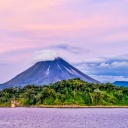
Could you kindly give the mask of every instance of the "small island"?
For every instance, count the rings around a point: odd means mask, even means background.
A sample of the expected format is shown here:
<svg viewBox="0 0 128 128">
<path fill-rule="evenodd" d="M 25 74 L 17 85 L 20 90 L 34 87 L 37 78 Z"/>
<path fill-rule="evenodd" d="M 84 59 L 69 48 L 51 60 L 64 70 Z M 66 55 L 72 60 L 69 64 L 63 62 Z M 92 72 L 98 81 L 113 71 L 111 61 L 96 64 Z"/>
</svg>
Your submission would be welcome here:
<svg viewBox="0 0 128 128">
<path fill-rule="evenodd" d="M 99 84 L 89 83 L 79 79 L 80 78 L 75 78 L 77 79 L 73 79 L 65 80 L 51 84 L 47 86 L 43 86 L 27 85 L 23 88 L 8 88 L 0 91 L 0 106 L 3 107 L 9 107 L 11 106 L 11 102 L 12 98 L 14 100 L 15 98 L 16 106 L 19 107 L 47 107 L 52 108 L 50 107 L 70 108 L 74 107 L 73 108 L 100 107 L 128 107 L 128 88 L 123 86 L 119 87 L 114 85 L 110 83 L 103 84 Z"/>
</svg>

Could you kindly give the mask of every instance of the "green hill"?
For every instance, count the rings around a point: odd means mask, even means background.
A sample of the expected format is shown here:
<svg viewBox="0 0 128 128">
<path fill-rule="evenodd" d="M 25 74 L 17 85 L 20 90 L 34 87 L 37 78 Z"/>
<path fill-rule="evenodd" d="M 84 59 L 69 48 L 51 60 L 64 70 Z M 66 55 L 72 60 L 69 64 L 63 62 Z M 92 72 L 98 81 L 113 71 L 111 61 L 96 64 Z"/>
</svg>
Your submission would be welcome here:
<svg viewBox="0 0 128 128">
<path fill-rule="evenodd" d="M 18 103 L 23 106 L 30 106 L 49 105 L 72 105 L 91 106 L 99 105 L 108 106 L 112 106 L 116 105 L 121 106 L 128 106 L 128 88 L 124 87 L 118 87 L 110 83 L 103 84 L 99 84 L 89 83 L 83 81 L 79 79 L 72 79 L 68 80 L 64 80 L 60 82 L 57 82 L 48 86 L 41 86 L 27 85 L 26 87 L 22 88 L 11 88 L 0 91 L 0 106 L 9 106 L 12 98 L 15 98 Z"/>
</svg>

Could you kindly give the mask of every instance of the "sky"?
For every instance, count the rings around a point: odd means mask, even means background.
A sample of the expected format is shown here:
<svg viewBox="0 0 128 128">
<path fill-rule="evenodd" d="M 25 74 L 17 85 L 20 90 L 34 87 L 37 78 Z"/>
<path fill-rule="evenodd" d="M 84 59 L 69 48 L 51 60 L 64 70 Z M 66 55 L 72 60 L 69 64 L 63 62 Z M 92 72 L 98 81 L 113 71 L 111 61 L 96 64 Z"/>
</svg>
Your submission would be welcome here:
<svg viewBox="0 0 128 128">
<path fill-rule="evenodd" d="M 40 57 L 44 58 L 43 54 L 44 55 L 48 55 L 59 56 L 63 58 L 84 73 L 102 82 L 111 82 L 123 80 L 128 81 L 128 15 L 128 0 L 64 0 L 48 0 L 50 1 L 42 0 L 1 0 L 0 7 L 0 73 L 0 83 L 6 82 L 11 79 L 15 76 L 28 68 L 34 64 Z"/>
</svg>

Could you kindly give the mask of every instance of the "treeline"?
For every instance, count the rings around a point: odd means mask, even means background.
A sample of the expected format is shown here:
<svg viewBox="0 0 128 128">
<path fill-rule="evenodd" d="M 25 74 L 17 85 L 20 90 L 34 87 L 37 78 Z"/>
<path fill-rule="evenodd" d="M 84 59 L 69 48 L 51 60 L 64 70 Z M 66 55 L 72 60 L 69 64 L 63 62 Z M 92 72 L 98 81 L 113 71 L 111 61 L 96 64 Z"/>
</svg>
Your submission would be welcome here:
<svg viewBox="0 0 128 128">
<path fill-rule="evenodd" d="M 15 98 L 18 103 L 22 106 L 32 106 L 37 105 L 35 106 L 42 105 L 82 105 L 93 106 L 97 105 L 112 106 L 110 105 L 128 106 L 128 88 L 124 87 L 117 87 L 110 83 L 102 84 L 98 84 L 88 83 L 79 79 L 71 79 L 69 80 L 64 80 L 60 82 L 57 82 L 48 86 L 40 86 L 28 85 L 23 88 L 10 88 L 0 91 L 0 106 L 10 106 L 11 99 L 14 98 Z"/>
</svg>

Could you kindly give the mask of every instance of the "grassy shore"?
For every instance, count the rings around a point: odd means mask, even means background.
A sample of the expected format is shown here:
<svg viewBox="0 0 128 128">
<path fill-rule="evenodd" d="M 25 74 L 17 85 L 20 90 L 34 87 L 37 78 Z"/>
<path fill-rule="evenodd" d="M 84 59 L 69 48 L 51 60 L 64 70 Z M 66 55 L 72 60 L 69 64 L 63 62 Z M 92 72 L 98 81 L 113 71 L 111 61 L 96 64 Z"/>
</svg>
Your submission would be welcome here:
<svg viewBox="0 0 128 128">
<path fill-rule="evenodd" d="M 92 106 L 78 105 L 35 105 L 29 106 L 19 105 L 15 107 L 20 107 L 33 108 L 128 108 L 128 106 L 117 106 L 119 105 L 112 106 L 114 105 L 110 106 L 106 106 L 100 105 Z M 9 108 L 12 106 L 8 104 L 9 105 L 1 105 L 0 103 L 0 108 L 6 108 L 4 107 Z"/>
</svg>

